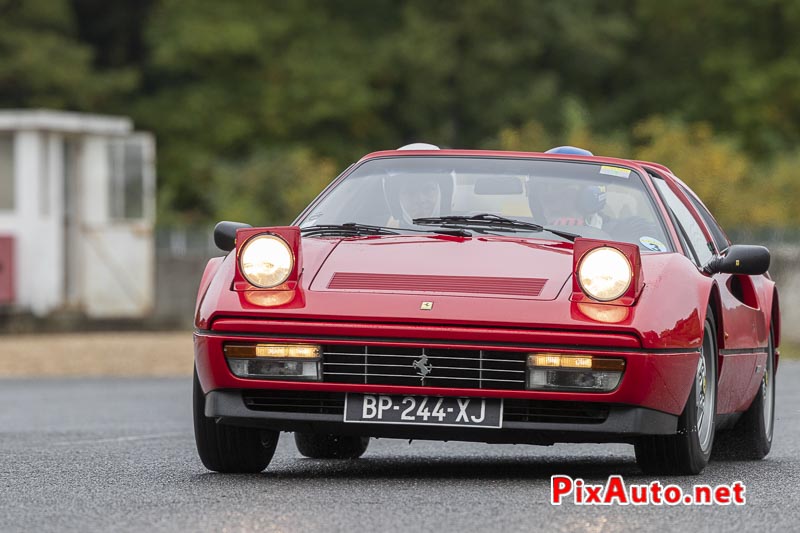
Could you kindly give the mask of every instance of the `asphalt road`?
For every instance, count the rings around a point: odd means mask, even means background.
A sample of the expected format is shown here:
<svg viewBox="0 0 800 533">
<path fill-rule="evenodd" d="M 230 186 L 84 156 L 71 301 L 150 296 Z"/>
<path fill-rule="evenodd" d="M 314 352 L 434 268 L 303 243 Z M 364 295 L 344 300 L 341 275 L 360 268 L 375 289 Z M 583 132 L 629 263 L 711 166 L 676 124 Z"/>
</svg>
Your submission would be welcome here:
<svg viewBox="0 0 800 533">
<path fill-rule="evenodd" d="M 652 481 L 638 472 L 630 445 L 561 445 L 545 447 L 375 440 L 362 460 L 327 462 L 300 458 L 289 435 L 284 436 L 269 470 L 260 475 L 220 475 L 207 472 L 195 454 L 190 415 L 190 379 L 0 380 L 0 531 L 188 531 L 530 531 L 537 530 L 558 531 L 797 531 L 800 526 L 800 389 L 800 362 L 786 361 L 779 370 L 776 438 L 770 456 L 759 462 L 713 462 L 700 477 L 659 478 L 663 484 L 675 483 L 686 489 L 698 481 L 712 485 L 740 480 L 746 484 L 746 506 L 628 506 L 580 507 L 569 503 L 556 507 L 548 504 L 550 475 L 563 474 L 584 478 L 587 483 L 604 483 L 610 474 L 622 474 L 627 484 Z"/>
</svg>

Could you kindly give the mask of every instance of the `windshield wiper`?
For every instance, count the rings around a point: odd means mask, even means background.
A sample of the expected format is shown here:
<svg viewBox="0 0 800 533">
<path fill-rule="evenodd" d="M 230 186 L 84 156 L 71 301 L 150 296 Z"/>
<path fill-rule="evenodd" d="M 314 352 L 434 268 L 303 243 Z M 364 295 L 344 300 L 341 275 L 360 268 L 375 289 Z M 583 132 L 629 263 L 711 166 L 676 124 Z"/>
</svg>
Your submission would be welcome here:
<svg viewBox="0 0 800 533">
<path fill-rule="evenodd" d="M 539 224 L 512 219 L 489 213 L 484 213 L 470 216 L 458 215 L 454 215 L 438 217 L 430 217 L 413 219 L 413 223 L 420 225 L 438 225 L 444 227 L 465 227 L 474 228 L 479 231 L 482 229 L 489 229 L 499 231 L 532 231 L 537 232 L 546 231 L 571 241 L 581 236 L 580 235 L 543 226 Z"/>
<path fill-rule="evenodd" d="M 399 232 L 389 228 L 349 222 L 350 223 L 317 225 L 301 228 L 301 233 L 306 236 L 323 234 L 338 235 L 350 235 L 354 236 L 367 235 L 397 235 Z"/>
<path fill-rule="evenodd" d="M 317 225 L 301 228 L 301 232 L 304 236 L 335 235 L 360 236 L 363 235 L 399 235 L 406 231 L 426 233 L 432 233 L 456 236 L 467 237 L 473 235 L 469 232 L 461 228 L 445 229 L 422 230 L 418 229 L 393 228 L 349 222 L 350 223 L 337 224 Z"/>
</svg>

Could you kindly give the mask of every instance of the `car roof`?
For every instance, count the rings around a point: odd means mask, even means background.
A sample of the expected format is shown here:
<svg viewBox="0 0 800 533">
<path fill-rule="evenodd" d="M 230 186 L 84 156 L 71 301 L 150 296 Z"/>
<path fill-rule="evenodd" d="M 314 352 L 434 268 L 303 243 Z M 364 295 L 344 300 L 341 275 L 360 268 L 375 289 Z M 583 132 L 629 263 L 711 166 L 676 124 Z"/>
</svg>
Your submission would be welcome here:
<svg viewBox="0 0 800 533">
<path fill-rule="evenodd" d="M 566 154 L 550 154 L 539 152 L 488 150 L 444 149 L 434 150 L 428 149 L 418 150 L 387 150 L 370 153 L 362 157 L 358 163 L 373 159 L 412 157 L 470 157 L 503 158 L 512 159 L 529 158 L 581 162 L 589 162 L 612 165 L 633 167 L 641 171 L 645 170 L 645 165 L 651 165 L 655 167 L 664 169 L 671 174 L 667 168 L 662 165 L 648 163 L 636 160 L 602 156 L 590 156 Z"/>
</svg>

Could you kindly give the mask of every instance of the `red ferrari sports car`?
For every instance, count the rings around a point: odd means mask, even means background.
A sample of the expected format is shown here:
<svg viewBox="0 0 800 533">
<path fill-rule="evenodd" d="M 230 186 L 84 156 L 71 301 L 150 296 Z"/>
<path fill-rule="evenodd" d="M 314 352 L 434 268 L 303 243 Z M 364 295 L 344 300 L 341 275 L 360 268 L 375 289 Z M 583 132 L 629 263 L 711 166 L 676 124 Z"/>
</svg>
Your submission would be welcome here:
<svg viewBox="0 0 800 533">
<path fill-rule="evenodd" d="M 777 290 L 767 271 L 771 255 L 763 246 L 733 245 L 699 198 L 664 165 L 596 156 L 575 147 L 560 147 L 545 153 L 449 150 L 422 144 L 366 155 L 332 182 L 299 216 L 292 226 L 254 228 L 242 223 L 220 222 L 215 229 L 215 243 L 229 254 L 209 261 L 200 285 L 195 316 L 194 426 L 199 457 L 208 469 L 221 472 L 259 472 L 270 464 L 280 432 L 293 432 L 299 453 L 312 458 L 357 458 L 366 451 L 370 437 L 551 445 L 557 442 L 621 442 L 634 444 L 637 463 L 647 473 L 700 473 L 714 449 L 739 458 L 760 459 L 768 453 L 772 442 L 780 321 Z"/>
</svg>

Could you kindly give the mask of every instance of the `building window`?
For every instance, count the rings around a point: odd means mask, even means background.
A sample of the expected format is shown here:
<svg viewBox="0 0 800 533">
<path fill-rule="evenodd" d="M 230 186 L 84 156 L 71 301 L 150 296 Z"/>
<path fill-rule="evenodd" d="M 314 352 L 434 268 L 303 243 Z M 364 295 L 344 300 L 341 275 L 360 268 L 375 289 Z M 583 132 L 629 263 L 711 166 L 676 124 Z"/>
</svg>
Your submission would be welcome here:
<svg viewBox="0 0 800 533">
<path fill-rule="evenodd" d="M 0 210 L 13 210 L 15 206 L 14 198 L 15 194 L 14 165 L 14 147 L 13 136 L 9 134 L 0 134 Z"/>
<path fill-rule="evenodd" d="M 143 144 L 136 139 L 122 139 L 109 142 L 110 187 L 109 212 L 111 219 L 139 219 L 144 218 L 144 204 L 145 156 Z"/>
</svg>

